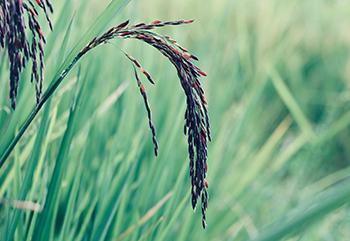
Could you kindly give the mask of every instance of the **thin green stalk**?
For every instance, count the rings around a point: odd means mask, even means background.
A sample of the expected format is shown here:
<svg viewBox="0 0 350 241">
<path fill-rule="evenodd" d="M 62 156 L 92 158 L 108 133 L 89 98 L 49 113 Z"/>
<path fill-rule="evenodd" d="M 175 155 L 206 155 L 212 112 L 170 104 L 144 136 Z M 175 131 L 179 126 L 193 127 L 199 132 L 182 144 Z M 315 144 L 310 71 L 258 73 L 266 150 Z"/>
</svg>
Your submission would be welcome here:
<svg viewBox="0 0 350 241">
<path fill-rule="evenodd" d="M 30 188 L 31 187 L 35 169 L 38 163 L 41 150 L 41 146 L 47 130 L 49 125 L 50 103 L 52 101 L 49 101 L 44 113 L 38 134 L 35 143 L 31 157 L 28 166 L 28 170 L 24 178 L 22 186 L 20 191 L 19 200 L 25 200 L 25 199 Z M 7 241 L 13 240 L 15 231 L 17 227 L 21 212 L 17 209 L 14 209 L 7 236 Z"/>
<path fill-rule="evenodd" d="M 62 73 L 56 81 L 51 85 L 50 85 L 39 102 L 32 111 L 27 118 L 17 134 L 11 142 L 10 144 L 5 150 L 0 159 L 0 170 L 6 160 L 9 156 L 16 145 L 30 125 L 34 119 L 46 102 L 52 95 L 56 90 L 63 80 L 78 61 L 83 55 L 77 55 L 71 63 Z"/>
<path fill-rule="evenodd" d="M 48 88 L 43 95 L 39 102 L 34 108 L 26 119 L 16 135 L 12 140 L 5 150 L 1 155 L 0 162 L 0 170 L 10 154 L 30 125 L 43 106 L 56 90 L 63 80 L 75 65 L 86 53 L 80 54 L 79 50 L 88 43 L 92 37 L 102 31 L 108 23 L 110 19 L 113 15 L 121 10 L 130 0 L 113 0 L 108 6 L 100 16 L 93 27 L 86 33 L 82 39 L 71 52 L 65 61 L 68 63 L 72 56 L 76 55 L 70 63 L 66 68 L 64 68 L 65 64 L 63 64 L 63 69 L 58 77 Z"/>
</svg>

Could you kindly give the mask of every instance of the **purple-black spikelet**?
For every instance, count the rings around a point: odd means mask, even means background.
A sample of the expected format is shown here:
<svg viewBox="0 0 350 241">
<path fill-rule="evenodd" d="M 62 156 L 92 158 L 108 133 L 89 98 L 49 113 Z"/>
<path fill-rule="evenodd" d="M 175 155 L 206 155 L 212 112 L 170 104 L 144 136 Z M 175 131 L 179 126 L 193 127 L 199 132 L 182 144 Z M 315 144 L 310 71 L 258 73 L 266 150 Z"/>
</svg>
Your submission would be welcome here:
<svg viewBox="0 0 350 241">
<path fill-rule="evenodd" d="M 44 45 L 46 42 L 41 26 L 37 19 L 38 15 L 37 7 L 41 8 L 44 12 L 48 23 L 52 30 L 52 26 L 48 11 L 52 12 L 53 10 L 51 3 L 47 0 L 35 0 L 36 4 L 29 0 L 7 0 L 5 1 L 0 1 L 0 50 L 2 49 L 6 50 L 10 64 L 10 97 L 12 109 L 15 109 L 17 93 L 20 79 L 20 75 L 28 62 L 32 62 L 31 75 L 31 82 L 35 81 L 36 89 L 36 95 L 37 103 L 40 99 L 44 75 Z M 29 31 L 32 33 L 31 42 L 29 39 Z"/>
<path fill-rule="evenodd" d="M 117 26 L 110 29 L 100 36 L 95 38 L 80 52 L 79 56 L 83 56 L 87 52 L 95 47 L 115 38 L 130 39 L 136 39 L 144 42 L 154 47 L 170 60 L 176 69 L 181 84 L 186 96 L 187 107 L 185 113 L 185 122 L 184 131 L 188 138 L 189 165 L 191 181 L 192 207 L 195 208 L 199 199 L 201 200 L 202 222 L 203 227 L 206 228 L 206 212 L 208 205 L 208 183 L 206 179 L 207 171 L 207 147 L 208 143 L 211 139 L 210 134 L 210 128 L 207 104 L 203 89 L 199 80 L 200 76 L 205 76 L 207 75 L 192 62 L 199 60 L 196 56 L 192 54 L 186 49 L 180 46 L 176 41 L 169 37 L 156 34 L 153 30 L 164 26 L 188 24 L 193 22 L 193 20 L 184 20 L 163 22 L 159 20 L 155 20 L 149 24 L 141 23 L 130 26 L 128 21 L 124 22 Z M 147 79 L 153 84 L 155 84 L 148 72 L 144 70 L 139 62 L 128 54 L 125 55 L 133 64 L 136 79 L 147 110 L 150 128 L 151 128 L 155 152 L 157 155 L 158 145 L 155 136 L 155 130 L 151 118 L 151 111 L 149 107 L 145 89 L 138 76 L 137 69 L 144 74 Z"/>
<path fill-rule="evenodd" d="M 196 206 L 199 198 L 201 202 L 202 224 L 206 228 L 206 212 L 208 205 L 208 183 L 206 179 L 207 171 L 207 147 L 210 140 L 210 126 L 206 98 L 200 80 L 200 76 L 206 76 L 205 72 L 199 69 L 194 63 L 198 58 L 180 45 L 170 37 L 157 34 L 152 30 L 166 26 L 173 26 L 192 23 L 193 20 L 164 21 L 156 20 L 149 24 L 141 23 L 134 25 L 130 25 L 128 20 L 110 29 L 100 36 L 93 38 L 77 55 L 60 76 L 61 80 L 66 76 L 69 70 L 76 63 L 87 53 L 94 48 L 116 38 L 127 39 L 136 39 L 144 42 L 158 50 L 173 64 L 175 68 L 186 97 L 186 104 L 184 132 L 187 136 L 189 160 L 189 168 L 191 183 L 191 199 L 193 210 Z M 48 13 L 52 11 L 52 6 L 48 0 L 35 0 L 35 3 L 30 0 L 0 0 L 0 49 L 6 49 L 10 60 L 10 98 L 14 109 L 16 105 L 16 99 L 20 75 L 28 61 L 32 62 L 32 81 L 36 82 L 37 101 L 39 102 L 42 88 L 44 61 L 44 51 L 43 46 L 46 42 L 37 18 L 38 14 L 36 7 L 42 8 L 51 29 L 52 25 Z M 132 62 L 136 80 L 146 108 L 149 126 L 151 130 L 155 155 L 158 155 L 158 144 L 156 138 L 156 130 L 152 121 L 152 115 L 145 88 L 141 81 L 137 72 L 139 71 L 153 84 L 155 83 L 150 75 L 136 59 L 125 53 L 126 57 Z M 33 38 L 28 42 L 26 29 L 28 25 Z M 27 21 L 23 18 L 27 15 Z"/>
</svg>

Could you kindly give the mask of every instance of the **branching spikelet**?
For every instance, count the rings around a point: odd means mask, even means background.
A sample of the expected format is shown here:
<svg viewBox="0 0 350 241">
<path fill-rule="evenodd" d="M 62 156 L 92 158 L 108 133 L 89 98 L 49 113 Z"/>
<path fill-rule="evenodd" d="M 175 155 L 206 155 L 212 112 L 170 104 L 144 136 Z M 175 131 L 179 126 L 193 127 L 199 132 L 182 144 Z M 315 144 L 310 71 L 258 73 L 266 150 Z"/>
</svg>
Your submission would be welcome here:
<svg viewBox="0 0 350 241">
<path fill-rule="evenodd" d="M 35 4 L 30 0 L 7 0 L 5 1 L 0 1 L 0 50 L 6 48 L 10 64 L 10 97 L 12 109 L 15 109 L 16 105 L 17 90 L 19 85 L 20 75 L 28 62 L 28 61 L 32 62 L 31 78 L 32 82 L 35 81 L 36 87 L 36 93 L 37 103 L 40 99 L 42 90 L 44 63 L 44 51 L 43 46 L 46 42 L 42 29 L 37 19 L 38 15 L 37 7 L 41 8 L 45 14 L 46 18 L 51 29 L 52 29 L 52 26 L 48 11 L 52 12 L 53 10 L 51 3 L 47 0 L 35 0 Z M 27 30 L 28 26 L 32 36 L 31 41 L 29 39 L 29 35 Z"/>
<path fill-rule="evenodd" d="M 202 222 L 203 227 L 206 228 L 206 212 L 208 205 L 208 183 L 206 179 L 207 171 L 207 144 L 211 139 L 207 103 L 199 78 L 207 75 L 192 62 L 199 59 L 170 37 L 159 35 L 151 30 L 166 26 L 188 24 L 194 20 L 164 21 L 155 20 L 149 24 L 141 23 L 134 25 L 129 25 L 129 21 L 124 22 L 117 26 L 111 28 L 100 36 L 94 38 L 83 48 L 59 77 L 56 87 L 68 73 L 71 68 L 87 53 L 94 48 L 116 38 L 140 40 L 155 48 L 167 58 L 175 67 L 182 87 L 186 96 L 186 105 L 184 131 L 188 138 L 189 168 L 191 183 L 191 197 L 192 207 L 195 208 L 199 199 L 201 200 Z M 28 61 L 32 62 L 32 81 L 36 82 L 37 99 L 39 103 L 37 111 L 39 111 L 44 102 L 40 98 L 42 88 L 44 61 L 44 53 L 43 46 L 46 42 L 37 19 L 38 13 L 36 6 L 42 9 L 51 28 L 53 28 L 47 11 L 52 11 L 52 6 L 48 0 L 35 0 L 35 4 L 30 0 L 8 0 L 0 2 L 0 48 L 7 50 L 10 62 L 10 98 L 12 102 L 12 107 L 15 108 L 19 77 Z M 146 108 L 149 124 L 152 134 L 155 154 L 158 154 L 158 144 L 156 138 L 156 131 L 152 121 L 152 115 L 145 88 L 136 71 L 140 71 L 153 85 L 154 82 L 150 75 L 135 58 L 125 54 L 128 59 L 132 62 L 136 80 Z M 33 40 L 28 41 L 26 30 L 28 24 Z M 26 13 L 28 20 L 23 20 Z"/>
<path fill-rule="evenodd" d="M 148 101 L 147 94 L 145 88 L 140 79 L 138 76 L 137 72 L 136 67 L 144 74 L 151 84 L 155 84 L 151 77 L 149 73 L 142 67 L 138 61 L 128 54 L 124 52 L 124 53 L 128 59 L 132 62 L 136 81 L 139 88 L 144 101 L 145 106 L 147 113 L 149 125 L 150 128 L 152 133 L 152 139 L 154 146 L 154 152 L 156 157 L 158 154 L 158 143 L 156 137 L 156 130 L 152 121 L 152 115 L 150 107 Z"/>
<path fill-rule="evenodd" d="M 189 162 L 191 182 L 192 187 L 191 191 L 192 197 L 192 207 L 195 208 L 199 198 L 201 199 L 202 223 L 204 228 L 206 225 L 206 211 L 208 204 L 208 183 L 206 179 L 207 169 L 207 144 L 210 139 L 210 130 L 207 103 L 199 78 L 201 76 L 206 76 L 206 74 L 191 62 L 199 59 L 186 49 L 182 47 L 174 40 L 167 36 L 161 36 L 150 30 L 171 25 L 179 25 L 191 23 L 194 20 L 184 20 L 163 22 L 156 20 L 148 24 L 142 23 L 130 26 L 128 21 L 110 29 L 100 36 L 95 38 L 80 52 L 79 57 L 83 56 L 87 52 L 95 47 L 115 38 L 130 39 L 136 39 L 144 42 L 154 47 L 170 60 L 175 67 L 183 89 L 185 93 L 187 106 L 185 114 L 185 125 L 184 127 L 185 133 L 188 137 L 188 144 Z M 148 72 L 143 69 L 138 61 L 126 53 L 127 58 L 132 62 L 134 66 L 135 76 L 147 110 L 149 122 L 155 147 L 156 155 L 158 147 L 155 137 L 155 130 L 151 118 L 151 111 L 149 107 L 145 89 L 138 76 L 136 68 L 145 75 L 148 80 L 153 84 L 155 84 Z"/>
</svg>

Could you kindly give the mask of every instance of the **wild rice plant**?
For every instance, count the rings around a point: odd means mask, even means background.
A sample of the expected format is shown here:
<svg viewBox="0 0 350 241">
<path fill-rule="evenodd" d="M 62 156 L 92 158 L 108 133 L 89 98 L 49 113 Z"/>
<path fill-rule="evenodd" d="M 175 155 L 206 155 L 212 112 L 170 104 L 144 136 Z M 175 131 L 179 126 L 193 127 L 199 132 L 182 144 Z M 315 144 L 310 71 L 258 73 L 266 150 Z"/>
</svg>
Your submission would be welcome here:
<svg viewBox="0 0 350 241">
<path fill-rule="evenodd" d="M 211 76 L 206 83 L 210 105 L 211 128 L 216 132 L 209 150 L 210 170 L 208 178 L 212 186 L 209 190 L 208 229 L 204 232 L 198 224 L 198 212 L 193 216 L 189 203 L 191 197 L 187 174 L 187 147 L 179 130 L 183 122 L 179 109 L 186 106 L 172 66 L 158 59 L 163 57 L 151 49 L 138 51 L 139 47 L 148 48 L 143 41 L 114 39 L 112 43 L 85 56 L 77 64 L 82 66 L 71 70 L 60 85 L 61 75 L 80 51 L 96 36 L 101 36 L 111 20 L 127 15 L 121 11 L 129 0 L 116 0 L 54 1 L 55 16 L 54 31 L 49 34 L 44 14 L 36 2 L 32 0 L 40 14 L 39 21 L 47 39 L 45 50 L 45 82 L 39 104 L 33 107 L 34 86 L 30 84 L 31 61 L 21 75 L 16 110 L 12 111 L 8 99 L 8 60 L 6 51 L 0 52 L 0 164 L 7 160 L 0 170 L 0 240 L 61 240 L 66 241 L 133 240 L 176 241 L 199 240 L 349 240 L 350 154 L 349 36 L 348 32 L 350 1 L 315 1 L 243 0 L 201 1 L 191 0 L 163 1 L 135 1 L 127 9 L 136 20 L 155 15 L 164 20 L 170 15 L 191 16 L 201 21 L 190 28 L 187 35 L 176 26 L 174 36 L 201 57 L 200 66 L 208 70 Z M 147 137 L 151 136 L 145 116 L 143 97 L 138 96 L 132 65 L 146 88 L 159 143 L 159 158 L 154 158 Z M 155 89 L 147 81 L 141 70 L 127 59 L 118 59 L 115 45 L 121 46 L 131 58 L 140 61 L 157 85 Z M 80 101 L 70 101 L 82 91 Z M 101 12 L 98 18 L 92 17 L 91 12 Z M 72 102 L 77 108 L 73 117 Z M 124 82 L 131 77 L 131 86 Z M 22 138 L 18 139 L 30 123 Z"/>
<path fill-rule="evenodd" d="M 148 24 L 144 23 L 129 26 L 129 20 L 111 28 L 103 34 L 92 39 L 76 56 L 67 68 L 63 70 L 61 74 L 46 96 L 41 99 L 44 63 L 44 54 L 43 45 L 46 41 L 37 18 L 38 13 L 34 4 L 30 0 L 26 2 L 11 0 L 1 2 L 0 23 L 1 36 L 0 34 L 1 47 L 7 50 L 10 62 L 10 96 L 12 108 L 16 108 L 16 99 L 20 75 L 29 59 L 32 63 L 32 81 L 35 80 L 37 104 L 36 110 L 28 118 L 28 122 L 22 128 L 11 148 L 1 156 L 1 166 L 6 159 L 31 122 L 48 99 L 55 91 L 62 81 L 72 68 L 83 56 L 96 47 L 115 39 L 134 39 L 142 41 L 158 50 L 173 64 L 176 70 L 186 97 L 187 107 L 185 113 L 185 119 L 184 132 L 187 136 L 191 184 L 192 206 L 195 210 L 198 199 L 201 198 L 202 226 L 206 228 L 206 211 L 208 204 L 208 183 L 206 179 L 207 171 L 207 143 L 211 140 L 207 103 L 199 77 L 207 75 L 193 63 L 199 59 L 168 36 L 160 35 L 151 30 L 168 26 L 174 26 L 193 23 L 193 20 L 164 21 L 156 20 Z M 150 75 L 135 58 L 125 52 L 125 56 L 133 63 L 135 78 L 144 102 L 151 131 L 155 155 L 158 155 L 158 145 L 156 137 L 156 131 L 152 119 L 152 115 L 145 88 L 139 76 L 138 71 L 142 73 L 151 84 L 155 83 Z M 52 30 L 52 26 L 47 9 L 53 11 L 51 4 L 47 1 L 36 0 L 36 4 L 44 11 L 47 20 Z M 25 29 L 28 24 L 32 34 L 32 39 L 30 43 Z M 28 14 L 28 20 L 24 21 L 24 13 Z M 37 58 L 39 56 L 39 64 Z"/>
</svg>

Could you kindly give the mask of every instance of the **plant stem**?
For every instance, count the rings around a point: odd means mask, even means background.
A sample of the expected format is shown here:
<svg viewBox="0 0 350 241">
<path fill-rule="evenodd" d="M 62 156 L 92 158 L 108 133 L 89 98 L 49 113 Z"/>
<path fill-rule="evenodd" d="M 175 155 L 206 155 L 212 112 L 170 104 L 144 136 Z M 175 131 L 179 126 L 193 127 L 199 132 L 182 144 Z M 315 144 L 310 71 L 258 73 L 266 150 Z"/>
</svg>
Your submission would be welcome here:
<svg viewBox="0 0 350 241">
<path fill-rule="evenodd" d="M 79 60 L 83 56 L 87 53 L 77 52 L 86 45 L 90 39 L 99 34 L 106 26 L 110 20 L 112 16 L 116 15 L 118 12 L 130 2 L 130 0 L 112 0 L 110 3 L 98 18 L 95 23 L 84 36 L 77 44 L 70 53 L 62 66 L 66 66 L 65 63 L 70 61 L 73 56 L 75 56 L 67 67 L 62 70 L 60 75 L 57 78 L 47 89 L 38 103 L 31 112 L 21 127 L 19 131 L 1 155 L 0 160 L 0 170 L 16 145 L 30 125 L 43 106 L 46 102 L 52 95 L 63 80 L 74 66 Z"/>
<path fill-rule="evenodd" d="M 0 170 L 16 145 L 30 125 L 39 112 L 42 108 L 43 106 L 52 95 L 61 83 L 63 80 L 74 66 L 80 59 L 80 58 L 85 55 L 79 53 L 68 66 L 68 67 L 64 69 L 56 80 L 49 86 L 36 106 L 29 115 L 21 127 L 19 131 L 9 145 L 1 156 L 0 161 Z"/>
</svg>

